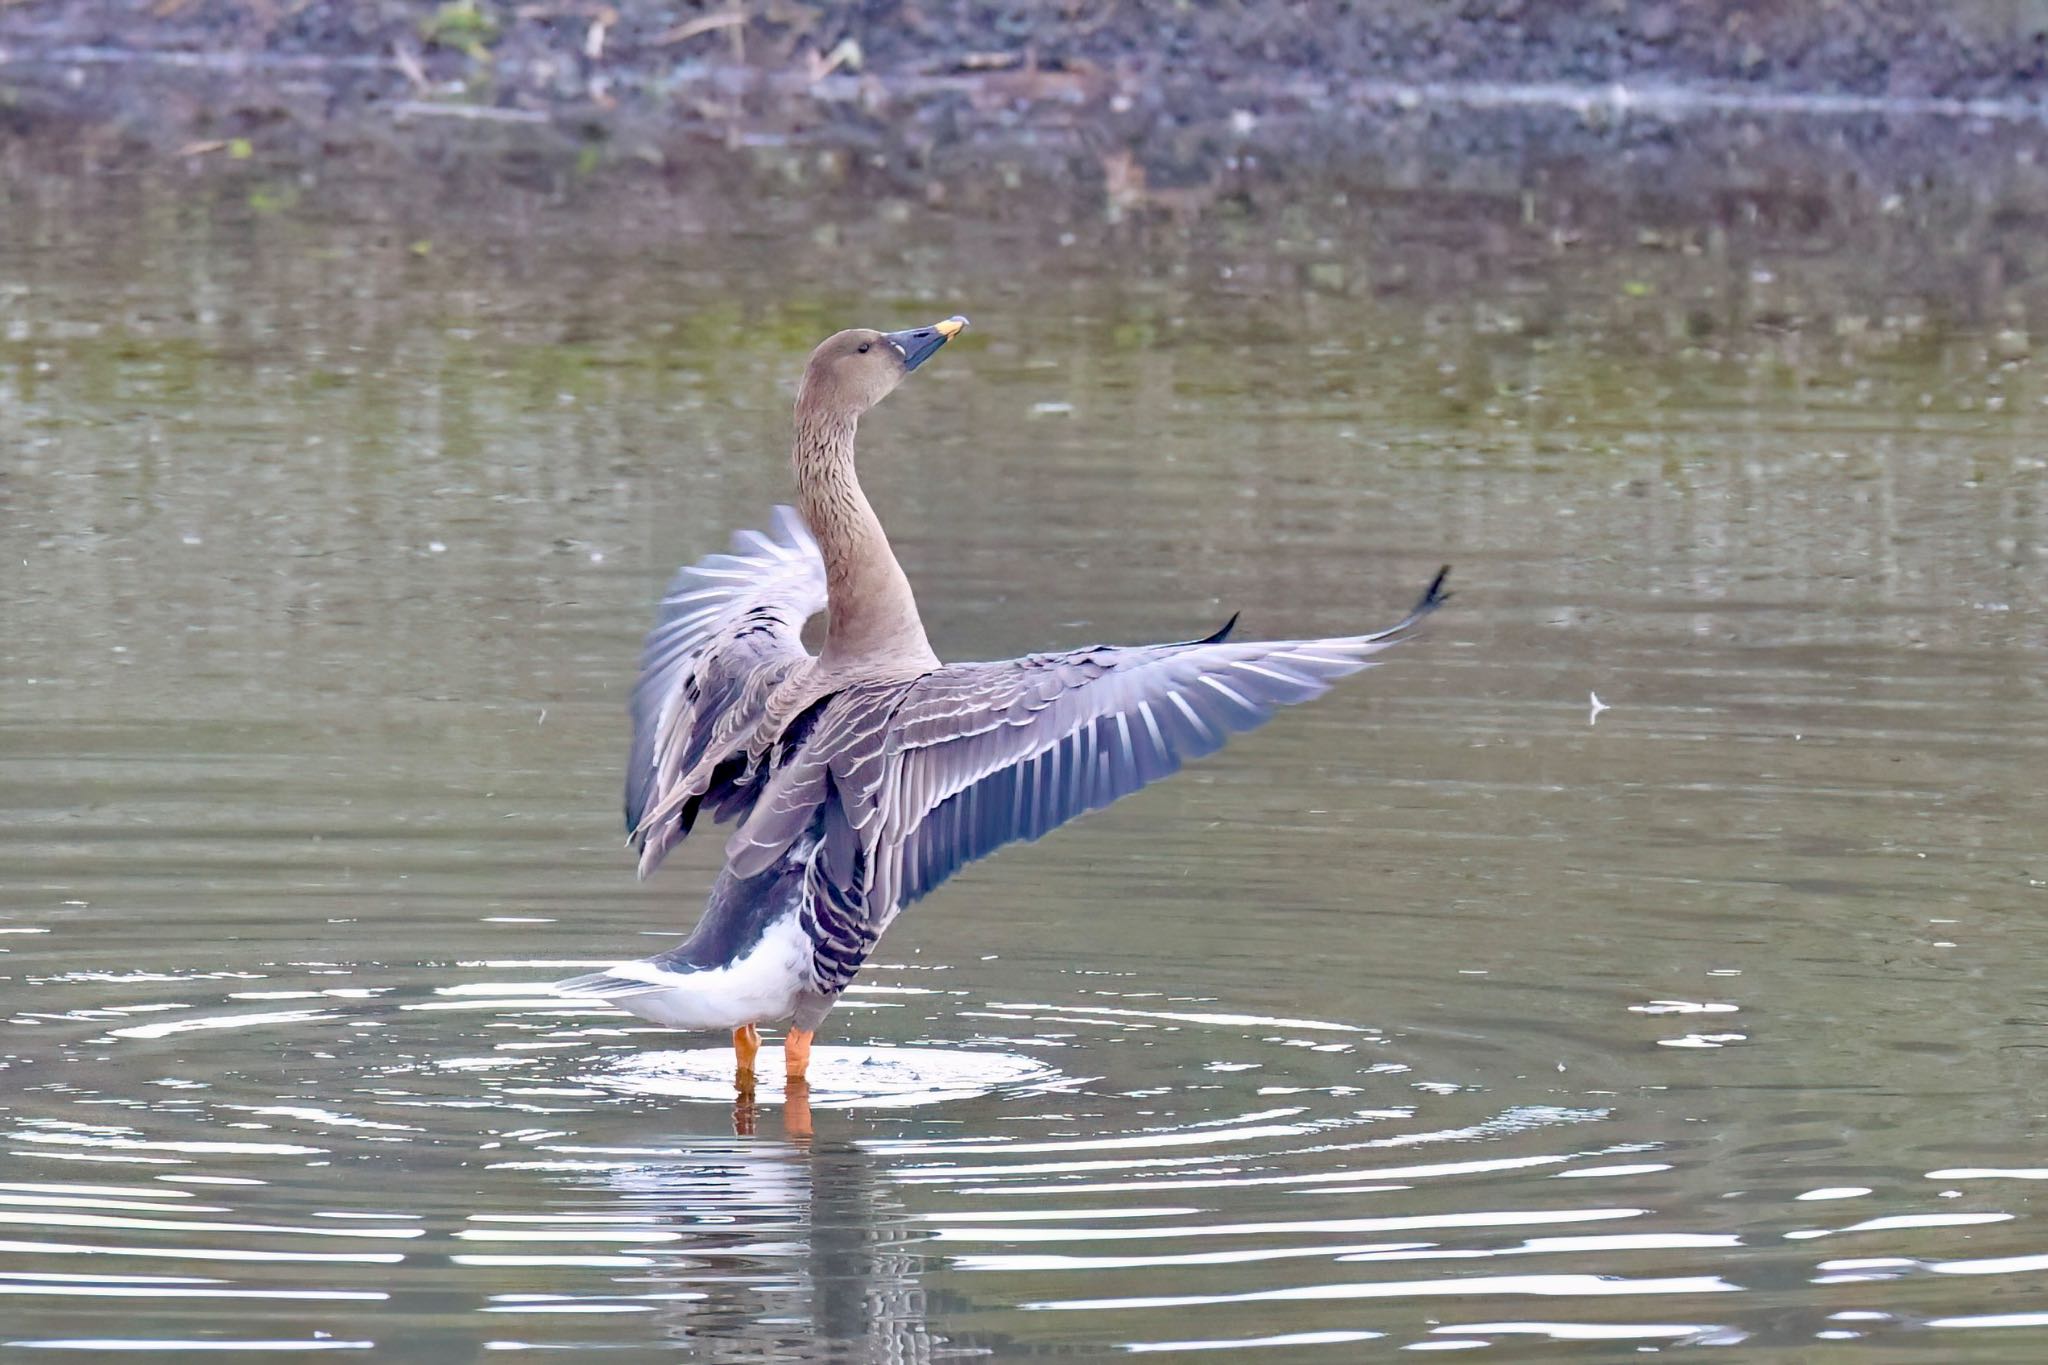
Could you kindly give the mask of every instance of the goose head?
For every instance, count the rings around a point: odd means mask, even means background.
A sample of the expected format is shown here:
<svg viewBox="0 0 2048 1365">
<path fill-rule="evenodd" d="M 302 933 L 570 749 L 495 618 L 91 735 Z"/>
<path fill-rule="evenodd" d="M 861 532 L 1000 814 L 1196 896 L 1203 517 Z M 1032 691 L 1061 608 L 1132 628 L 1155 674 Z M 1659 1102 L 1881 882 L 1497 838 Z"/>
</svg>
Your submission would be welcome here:
<svg viewBox="0 0 2048 1365">
<path fill-rule="evenodd" d="M 955 316 L 927 326 L 887 333 L 865 328 L 846 329 L 828 338 L 811 353 L 799 390 L 798 410 L 858 418 L 889 394 L 908 375 L 969 324 L 965 317 Z"/>
</svg>

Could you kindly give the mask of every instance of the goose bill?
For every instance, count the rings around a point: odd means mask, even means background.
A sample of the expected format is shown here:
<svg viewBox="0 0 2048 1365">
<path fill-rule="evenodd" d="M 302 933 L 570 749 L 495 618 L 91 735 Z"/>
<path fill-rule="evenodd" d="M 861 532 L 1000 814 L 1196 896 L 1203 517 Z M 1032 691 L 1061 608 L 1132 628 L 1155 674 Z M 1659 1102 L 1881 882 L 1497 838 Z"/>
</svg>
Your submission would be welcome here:
<svg viewBox="0 0 2048 1365">
<path fill-rule="evenodd" d="M 901 355 L 906 370 L 914 370 L 949 340 L 969 325 L 964 317 L 955 316 L 929 326 L 885 334 L 883 338 Z"/>
</svg>

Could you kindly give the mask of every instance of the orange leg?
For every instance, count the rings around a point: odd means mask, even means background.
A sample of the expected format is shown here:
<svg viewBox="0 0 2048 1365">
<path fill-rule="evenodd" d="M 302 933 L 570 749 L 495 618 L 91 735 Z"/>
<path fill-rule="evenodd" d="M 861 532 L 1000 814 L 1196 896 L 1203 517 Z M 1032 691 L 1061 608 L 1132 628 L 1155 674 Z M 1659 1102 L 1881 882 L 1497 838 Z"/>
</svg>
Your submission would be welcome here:
<svg viewBox="0 0 2048 1365">
<path fill-rule="evenodd" d="M 743 1088 L 751 1088 L 760 1041 L 758 1030 L 750 1024 L 733 1030 L 733 1044 L 737 1058 L 737 1070 L 736 1083 Z"/>
<path fill-rule="evenodd" d="M 805 1081 L 810 1056 L 813 1031 L 793 1028 L 788 1031 L 785 1040 L 786 1077 L 791 1081 Z"/>
</svg>

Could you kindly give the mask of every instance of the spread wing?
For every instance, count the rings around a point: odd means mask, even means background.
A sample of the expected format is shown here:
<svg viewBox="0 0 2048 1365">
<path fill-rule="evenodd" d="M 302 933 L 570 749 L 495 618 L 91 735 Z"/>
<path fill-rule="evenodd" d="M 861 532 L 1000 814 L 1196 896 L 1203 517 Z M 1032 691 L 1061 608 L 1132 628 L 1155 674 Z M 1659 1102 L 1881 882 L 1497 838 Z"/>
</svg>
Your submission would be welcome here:
<svg viewBox="0 0 2048 1365">
<path fill-rule="evenodd" d="M 1380 633 L 1318 640 L 1231 643 L 1219 637 L 1177 645 L 1093 649 L 942 668 L 911 685 L 893 716 L 889 743 L 897 761 L 874 851 L 869 907 L 882 923 L 935 888 L 960 867 L 1012 841 L 1035 839 L 1080 814 L 1098 809 L 1221 747 L 1228 735 L 1261 725 L 1277 708 L 1319 696 L 1333 680 L 1372 665 L 1372 656 L 1404 638 L 1446 598 L 1441 571 L 1408 617 Z"/>
<path fill-rule="evenodd" d="M 800 641 L 804 622 L 826 606 L 826 573 L 816 544 L 799 514 L 787 506 L 774 508 L 772 532 L 737 532 L 731 554 L 713 555 L 678 572 L 658 610 L 656 625 L 646 638 L 640 677 L 631 698 L 633 738 L 625 786 L 625 819 L 644 877 L 687 835 L 705 801 L 721 819 L 744 810 L 758 789 L 758 774 L 748 770 L 746 750 L 775 686 L 811 658 Z"/>
</svg>

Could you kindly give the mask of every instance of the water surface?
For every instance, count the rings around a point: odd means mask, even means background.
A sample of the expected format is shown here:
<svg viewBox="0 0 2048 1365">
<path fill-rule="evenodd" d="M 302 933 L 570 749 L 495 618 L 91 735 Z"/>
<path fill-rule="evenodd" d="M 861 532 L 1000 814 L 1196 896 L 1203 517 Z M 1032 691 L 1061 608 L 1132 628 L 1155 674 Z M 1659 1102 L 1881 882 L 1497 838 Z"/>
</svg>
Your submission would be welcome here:
<svg viewBox="0 0 2048 1365">
<path fill-rule="evenodd" d="M 1087 207 L 957 217 L 894 198 L 822 226 L 806 209 L 508 190 L 464 216 L 404 186 L 328 186 L 254 169 L 245 180 L 13 183 L 0 288 L 0 1341 L 14 1349 L 360 1349 L 433 1360 L 516 1346 L 674 1347 L 711 1359 L 1087 1358 L 1213 1348 L 1251 1359 L 1348 1360 L 1412 1349 L 1579 1361 L 1708 1344 L 1753 1360 L 1905 1357 L 2029 1362 L 2048 1350 L 2048 1231 L 2041 1218 L 2048 727 L 2048 396 L 2033 358 L 2039 225 L 1970 210 L 1959 225 L 1889 205 L 1756 202 L 1691 225 L 1647 209 L 1588 244 L 1568 202 L 1403 195 L 1201 223 Z M 969 870 L 901 921 L 825 1032 L 809 1136 L 770 1091 L 737 1112 L 705 1045 L 537 988 L 572 969 L 664 947 L 695 917 L 717 845 L 693 843 L 639 886 L 616 827 L 623 710 L 639 634 L 666 574 L 787 497 L 786 412 L 804 349 L 840 324 L 912 325 L 961 310 L 977 325 L 865 424 L 863 469 L 948 658 L 1192 635 L 1239 610 L 1255 635 L 1343 633 L 1392 621 L 1445 560 L 1458 597 L 1388 664 L 1110 811 Z"/>
</svg>

